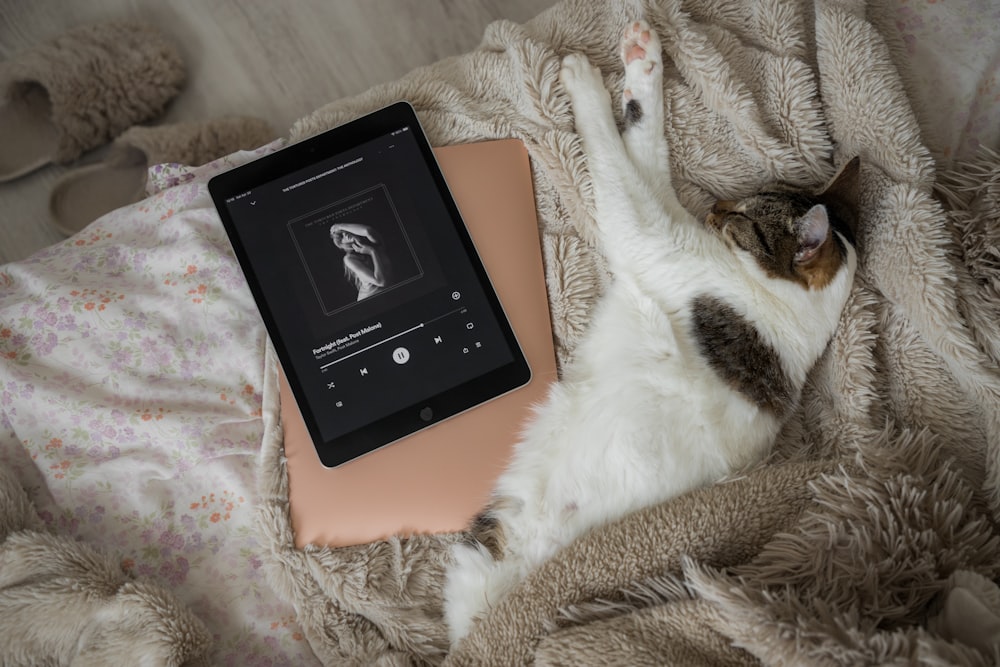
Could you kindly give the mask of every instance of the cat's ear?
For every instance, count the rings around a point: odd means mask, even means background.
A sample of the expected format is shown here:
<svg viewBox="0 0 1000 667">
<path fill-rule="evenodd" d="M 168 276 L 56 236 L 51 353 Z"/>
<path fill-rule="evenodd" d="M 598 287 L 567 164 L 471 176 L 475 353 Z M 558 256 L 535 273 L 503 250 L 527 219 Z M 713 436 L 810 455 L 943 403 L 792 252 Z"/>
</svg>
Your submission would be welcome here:
<svg viewBox="0 0 1000 667">
<path fill-rule="evenodd" d="M 798 243 L 798 248 L 795 254 L 795 263 L 800 264 L 807 263 L 812 260 L 829 237 L 830 221 L 827 209 L 823 204 L 817 204 L 799 218 L 796 224 L 796 232 Z"/>
<path fill-rule="evenodd" d="M 845 163 L 822 191 L 817 196 L 818 200 L 827 206 L 833 217 L 835 224 L 836 229 L 843 234 L 852 245 L 856 245 L 860 191 L 860 157 L 857 156 Z"/>
</svg>

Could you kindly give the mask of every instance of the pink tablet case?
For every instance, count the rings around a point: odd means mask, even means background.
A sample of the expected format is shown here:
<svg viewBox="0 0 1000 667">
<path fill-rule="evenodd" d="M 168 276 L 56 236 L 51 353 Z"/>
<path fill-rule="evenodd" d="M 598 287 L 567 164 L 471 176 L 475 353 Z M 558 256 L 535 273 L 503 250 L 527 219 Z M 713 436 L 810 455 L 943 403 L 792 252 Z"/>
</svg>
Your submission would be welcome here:
<svg viewBox="0 0 1000 667">
<path fill-rule="evenodd" d="M 532 406 L 541 400 L 557 374 L 528 155 L 521 141 L 508 139 L 434 149 L 441 168 L 531 368 L 530 384 L 332 470 L 321 464 L 283 374 L 280 379 L 281 415 L 289 481 L 290 510 L 296 545 L 319 544 L 342 546 L 366 543 L 397 534 L 460 531 L 485 506 L 496 478 L 504 467 Z"/>
</svg>

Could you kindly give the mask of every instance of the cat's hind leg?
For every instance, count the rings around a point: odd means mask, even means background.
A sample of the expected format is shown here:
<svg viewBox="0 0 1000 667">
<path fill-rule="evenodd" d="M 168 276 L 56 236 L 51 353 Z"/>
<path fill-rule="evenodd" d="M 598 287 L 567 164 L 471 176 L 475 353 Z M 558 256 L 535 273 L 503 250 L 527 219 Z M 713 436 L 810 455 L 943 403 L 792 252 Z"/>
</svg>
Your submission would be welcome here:
<svg viewBox="0 0 1000 667">
<path fill-rule="evenodd" d="M 630 158 L 650 186 L 658 190 L 664 179 L 670 179 L 668 147 L 664 132 L 663 64 L 660 40 L 647 21 L 637 20 L 626 26 L 621 46 L 621 55 L 625 68 L 625 74 L 622 98 L 624 125 L 622 139 Z"/>
<path fill-rule="evenodd" d="M 450 641 L 453 645 L 470 632 L 476 623 L 526 575 L 527 569 L 523 561 L 511 555 L 498 561 L 481 545 L 458 544 L 451 549 L 452 565 L 448 568 L 444 588 L 444 614 Z"/>
</svg>

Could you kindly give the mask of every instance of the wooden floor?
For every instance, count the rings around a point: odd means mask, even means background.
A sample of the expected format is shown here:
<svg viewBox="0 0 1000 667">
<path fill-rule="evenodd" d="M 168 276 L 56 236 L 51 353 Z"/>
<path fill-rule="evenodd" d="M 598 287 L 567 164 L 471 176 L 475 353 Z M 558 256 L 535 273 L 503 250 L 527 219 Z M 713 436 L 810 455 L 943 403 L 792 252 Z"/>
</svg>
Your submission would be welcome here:
<svg viewBox="0 0 1000 667">
<path fill-rule="evenodd" d="M 204 120 L 228 114 L 248 114 L 268 120 L 283 135 L 297 118 L 331 101 L 361 92 L 374 84 L 395 79 L 416 67 L 475 48 L 489 22 L 502 18 L 523 22 L 554 4 L 556 0 L 291 0 L 213 0 L 202 2 L 179 0 L 0 0 L 0 61 L 16 58 L 17 54 L 72 27 L 86 23 L 123 18 L 141 18 L 158 26 L 179 45 L 189 69 L 186 87 L 159 122 Z M 50 190 L 65 167 L 51 166 L 15 181 L 0 184 L 0 264 L 22 258 L 63 238 L 46 224 Z"/>
</svg>

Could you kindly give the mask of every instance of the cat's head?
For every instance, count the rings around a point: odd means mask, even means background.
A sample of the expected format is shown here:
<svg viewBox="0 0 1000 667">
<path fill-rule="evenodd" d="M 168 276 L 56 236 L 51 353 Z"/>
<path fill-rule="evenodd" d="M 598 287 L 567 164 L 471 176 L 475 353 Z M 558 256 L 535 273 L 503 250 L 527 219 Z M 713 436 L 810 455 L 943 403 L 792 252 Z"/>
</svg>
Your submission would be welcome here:
<svg viewBox="0 0 1000 667">
<path fill-rule="evenodd" d="M 788 190 L 765 191 L 737 201 L 718 200 L 706 220 L 706 225 L 717 232 L 736 253 L 744 253 L 755 261 L 769 277 L 790 280 L 810 289 L 822 289 L 848 264 L 848 253 L 845 242 L 853 245 L 856 237 L 860 160 L 856 157 L 845 165 L 822 191 L 814 195 Z"/>
</svg>

